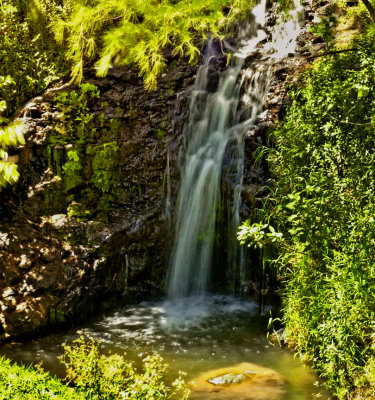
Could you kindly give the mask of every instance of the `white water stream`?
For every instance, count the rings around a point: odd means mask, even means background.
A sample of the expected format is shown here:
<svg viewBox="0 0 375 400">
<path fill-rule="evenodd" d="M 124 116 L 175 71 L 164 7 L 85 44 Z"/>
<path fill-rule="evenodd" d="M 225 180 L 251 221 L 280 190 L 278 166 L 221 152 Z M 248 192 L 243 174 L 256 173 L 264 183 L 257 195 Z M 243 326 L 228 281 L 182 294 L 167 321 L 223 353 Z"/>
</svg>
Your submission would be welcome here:
<svg viewBox="0 0 375 400">
<path fill-rule="evenodd" d="M 185 129 L 187 144 L 181 175 L 181 184 L 177 204 L 177 219 L 176 238 L 171 258 L 168 282 L 168 299 L 175 299 L 206 294 L 208 290 L 221 176 L 224 157 L 228 145 L 236 148 L 232 152 L 236 158 L 230 162 L 236 167 L 229 229 L 230 236 L 234 236 L 239 224 L 239 210 L 244 161 L 243 139 L 246 132 L 255 124 L 262 110 L 267 95 L 271 77 L 272 65 L 277 61 L 295 51 L 296 39 L 299 33 L 302 10 L 300 6 L 290 13 L 289 19 L 281 21 L 270 31 L 265 29 L 266 13 L 266 1 L 262 0 L 253 10 L 254 21 L 240 35 L 239 44 L 232 58 L 232 62 L 222 75 L 216 93 L 209 93 L 209 82 L 210 64 L 216 57 L 208 55 L 205 63 L 199 70 L 190 104 L 190 116 Z M 237 257 L 239 244 L 232 240 L 228 247 L 228 263 L 241 264 L 241 257 Z M 257 53 L 261 55 L 248 68 L 243 69 L 246 58 Z M 241 271 L 242 265 L 227 266 Z M 267 34 L 271 36 L 271 40 L 267 41 Z"/>
<path fill-rule="evenodd" d="M 186 370 L 188 381 L 197 379 L 202 372 L 244 363 L 253 363 L 273 369 L 282 375 L 284 381 L 283 392 L 277 398 L 281 400 L 297 400 L 328 399 L 329 395 L 321 387 L 315 374 L 284 348 L 270 346 L 265 337 L 267 317 L 260 315 L 257 304 L 250 300 L 242 300 L 225 296 L 201 296 L 207 289 L 219 188 L 224 155 L 228 144 L 235 147 L 235 182 L 232 198 L 231 224 L 236 230 L 239 220 L 240 193 L 244 158 L 242 144 L 244 134 L 256 121 L 268 90 L 272 64 L 286 54 L 292 51 L 299 27 L 297 23 L 286 22 L 274 29 L 273 40 L 264 44 L 261 53 L 261 60 L 255 61 L 246 71 L 242 68 L 248 55 L 255 52 L 266 34 L 260 27 L 250 39 L 242 42 L 234 57 L 232 65 L 223 73 L 216 93 L 209 93 L 207 76 L 210 59 L 203 65 L 198 74 L 190 107 L 190 118 L 186 130 L 188 143 L 179 198 L 178 236 L 172 258 L 169 293 L 170 300 L 163 302 L 146 302 L 138 305 L 125 307 L 91 321 L 80 327 L 83 333 L 101 341 L 105 349 L 121 354 L 126 352 L 126 357 L 139 366 L 145 355 L 154 352 L 159 352 L 170 367 L 172 381 L 177 370 Z M 73 341 L 78 334 L 73 330 L 54 334 L 24 343 L 9 343 L 0 347 L 0 353 L 26 363 L 44 363 L 45 368 L 63 376 L 64 372 L 56 357 L 62 353 L 61 343 Z M 264 393 L 256 395 L 249 389 L 235 400 L 269 400 L 267 386 Z M 231 394 L 220 398 L 215 391 L 209 395 L 198 395 L 192 387 L 194 400 L 234 400 Z M 254 11 L 257 23 L 262 26 L 265 20 L 264 1 Z"/>
</svg>

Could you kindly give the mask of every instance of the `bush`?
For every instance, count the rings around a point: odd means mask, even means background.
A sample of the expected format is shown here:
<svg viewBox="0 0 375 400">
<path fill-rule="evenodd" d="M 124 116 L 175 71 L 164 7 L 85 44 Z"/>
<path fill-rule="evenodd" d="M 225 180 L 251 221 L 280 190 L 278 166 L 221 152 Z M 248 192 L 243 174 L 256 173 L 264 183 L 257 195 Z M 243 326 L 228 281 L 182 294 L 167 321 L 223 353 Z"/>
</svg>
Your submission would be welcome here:
<svg viewBox="0 0 375 400">
<path fill-rule="evenodd" d="M 269 234 L 264 229 L 259 237 L 254 234 L 256 226 L 266 226 L 270 223 L 281 234 L 278 241 L 279 257 L 276 262 L 283 279 L 284 320 L 288 342 L 306 359 L 310 360 L 339 398 L 374 398 L 375 354 L 375 245 L 375 94 L 373 87 L 375 76 L 374 40 L 363 37 L 357 41 L 358 52 L 347 53 L 339 56 L 322 58 L 305 76 L 302 84 L 290 92 L 292 103 L 283 122 L 275 129 L 271 136 L 273 147 L 267 148 L 268 160 L 276 181 L 263 211 L 264 218 L 254 226 L 249 223 L 240 231 L 241 241 L 251 243 L 256 239 L 270 246 Z"/>
<path fill-rule="evenodd" d="M 188 391 L 182 378 L 181 371 L 178 378 L 172 384 L 172 388 L 168 387 L 165 382 L 166 365 L 162 363 L 161 357 L 157 355 L 152 355 L 144 359 L 143 373 L 138 373 L 130 362 L 126 361 L 124 357 L 116 354 L 112 355 L 101 354 L 99 347 L 100 343 L 90 338 L 87 339 L 82 335 L 70 345 L 63 344 L 65 352 L 61 359 L 67 368 L 67 380 L 86 393 L 90 399 L 106 400 L 125 399 L 136 399 L 149 400 L 168 399 L 181 392 L 181 399 L 187 399 Z"/>
<path fill-rule="evenodd" d="M 54 378 L 41 370 L 36 370 L 30 367 L 19 366 L 4 358 L 0 358 L 0 399 L 5 400 L 53 400 L 87 400 L 85 393 L 78 392 L 62 383 L 58 378 Z"/>
<path fill-rule="evenodd" d="M 162 361 L 161 357 L 155 354 L 148 357 L 144 360 L 142 373 L 137 372 L 131 363 L 125 360 L 123 356 L 117 355 L 105 355 L 100 352 L 99 342 L 81 336 L 70 345 L 63 344 L 65 352 L 60 358 L 67 368 L 67 380 L 72 386 L 66 385 L 56 377 L 52 377 L 39 367 L 35 369 L 18 365 L 5 358 L 0 358 L 0 399 L 7 400 L 53 400 L 117 400 L 121 399 L 134 400 L 160 400 L 173 398 L 182 400 L 187 399 L 189 392 L 180 372 L 178 378 L 168 387 L 165 381 L 165 375 L 167 367 Z"/>
<path fill-rule="evenodd" d="M 16 0 L 1 0 L 0 5 L 0 98 L 6 101 L 8 105 L 7 113 L 8 117 L 19 107 L 23 105 L 26 101 L 41 93 L 53 82 L 59 79 L 67 69 L 64 58 L 52 37 L 49 31 L 48 26 L 56 17 L 64 15 L 64 8 L 53 1 L 43 0 L 28 1 Z"/>
</svg>

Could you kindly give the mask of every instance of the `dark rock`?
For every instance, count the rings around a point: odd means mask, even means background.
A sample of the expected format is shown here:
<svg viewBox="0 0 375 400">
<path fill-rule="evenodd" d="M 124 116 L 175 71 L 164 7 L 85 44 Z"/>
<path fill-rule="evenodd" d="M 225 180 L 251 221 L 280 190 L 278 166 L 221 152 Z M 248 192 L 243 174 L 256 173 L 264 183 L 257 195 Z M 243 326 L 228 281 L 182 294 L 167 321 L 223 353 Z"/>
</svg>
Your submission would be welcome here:
<svg viewBox="0 0 375 400">
<path fill-rule="evenodd" d="M 74 147 L 49 141 L 49 137 L 55 134 L 61 112 L 53 101 L 57 93 L 75 91 L 78 86 L 62 83 L 29 102 L 19 114 L 23 124 L 26 143 L 13 154 L 19 158 L 20 179 L 17 184 L 2 191 L 0 234 L 0 341 L 40 334 L 56 327 L 73 325 L 109 307 L 159 296 L 163 293 L 171 239 L 173 235 L 168 218 L 173 213 L 177 195 L 179 176 L 179 152 L 184 143 L 182 128 L 188 112 L 188 101 L 197 68 L 181 63 L 171 66 L 161 79 L 157 91 L 146 92 L 136 71 L 118 67 L 110 69 L 106 78 L 96 78 L 94 69 L 85 71 L 87 83 L 95 84 L 100 90 L 100 98 L 89 106 L 88 114 L 97 117 L 103 113 L 103 126 L 109 128 L 111 119 L 117 128 L 103 130 L 101 139 L 84 144 L 76 143 L 74 148 L 82 152 L 82 177 L 67 188 L 62 178 L 69 151 Z M 266 162 L 254 167 L 257 149 L 265 142 L 267 129 L 281 117 L 287 103 L 286 85 L 294 82 L 307 61 L 305 57 L 291 55 L 274 66 L 274 75 L 263 112 L 245 137 L 245 164 L 242 215 L 248 217 L 264 197 L 269 177 Z M 88 155 L 90 148 L 100 143 L 103 138 L 117 143 L 119 150 L 118 178 L 106 210 L 98 206 L 81 221 L 68 216 L 68 205 L 78 212 L 99 202 L 102 192 L 90 183 L 91 163 Z M 325 43 L 314 43 L 308 25 L 298 40 L 298 54 L 315 54 L 325 47 Z M 210 66 L 211 71 L 208 91 L 216 91 L 221 71 L 225 68 L 226 58 L 219 49 Z M 258 60 L 260 54 L 256 52 L 246 59 L 245 65 Z M 307 21 L 315 19 L 316 7 L 307 11 Z M 275 18 L 271 15 L 268 20 L 271 25 Z M 322 2 L 323 14 L 328 5 Z"/>
<path fill-rule="evenodd" d="M 120 304 L 124 301 L 137 301 L 152 296 L 160 296 L 163 290 L 170 244 L 164 212 L 165 205 L 166 153 L 174 149 L 170 159 L 170 172 L 171 195 L 176 196 L 179 175 L 177 162 L 178 144 L 188 107 L 188 84 L 192 83 L 196 68 L 181 63 L 162 78 L 159 91 L 145 92 L 142 81 L 135 72 L 125 68 L 112 68 L 106 78 L 99 79 L 91 75 L 94 71 L 86 70 L 86 82 L 97 85 L 102 95 L 92 107 L 93 115 L 104 113 L 104 121 L 115 119 L 121 122 L 114 137 L 120 148 L 119 178 L 108 214 L 108 222 L 97 221 L 95 214 L 83 223 L 67 216 L 67 206 L 82 207 L 82 202 L 67 200 L 72 194 L 78 195 L 88 188 L 84 178 L 90 173 L 89 163 L 85 166 L 83 180 L 67 191 L 61 178 L 62 166 L 67 160 L 67 153 L 72 147 L 59 144 L 51 146 L 47 137 L 55 132 L 55 122 L 60 112 L 53 103 L 56 93 L 78 89 L 73 85 L 63 84 L 32 100 L 20 113 L 27 144 L 18 150 L 21 179 L 18 184 L 2 192 L 2 210 L 4 214 L 0 226 L 0 307 L 1 340 L 35 335 L 60 326 L 75 324 L 107 307 Z M 93 192 L 91 196 L 94 202 L 98 195 Z M 178 97 L 178 116 L 175 106 Z"/>
</svg>

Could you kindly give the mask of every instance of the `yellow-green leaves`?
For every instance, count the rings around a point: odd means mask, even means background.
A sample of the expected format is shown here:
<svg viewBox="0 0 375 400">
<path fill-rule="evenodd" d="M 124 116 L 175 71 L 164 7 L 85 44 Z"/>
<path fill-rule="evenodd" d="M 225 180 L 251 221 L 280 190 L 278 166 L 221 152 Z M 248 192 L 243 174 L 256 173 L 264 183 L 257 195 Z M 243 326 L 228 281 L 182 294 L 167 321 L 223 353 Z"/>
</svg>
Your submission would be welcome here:
<svg viewBox="0 0 375 400">
<path fill-rule="evenodd" d="M 19 123 L 13 123 L 4 128 L 0 128 L 0 148 L 4 148 L 10 146 L 16 146 L 19 144 L 24 144 L 23 129 L 21 123 L 17 122 Z"/>
<path fill-rule="evenodd" d="M 20 123 L 13 123 L 5 127 L 0 128 L 0 190 L 8 184 L 13 184 L 18 180 L 19 176 L 17 166 L 8 155 L 6 149 L 10 146 L 16 146 L 19 144 L 24 144 L 24 140 L 22 126 Z M 0 104 L 0 107 L 4 107 L 4 104 Z"/>
<path fill-rule="evenodd" d="M 57 46 L 49 30 L 49 22 L 64 14 L 63 9 L 65 5 L 60 5 L 49 0 L 27 0 L 23 1 L 1 0 L 0 5 L 0 100 L 5 100 L 8 106 L 3 116 L 10 117 L 16 110 L 33 97 L 41 93 L 54 81 L 60 78 L 67 68 L 65 57 Z M 0 124 L 4 124 L 0 116 Z M 67 5 L 70 0 L 64 0 Z"/>
<path fill-rule="evenodd" d="M 59 360 L 66 365 L 66 377 L 78 391 L 86 394 L 87 398 L 94 399 L 127 399 L 158 400 L 174 399 L 185 400 L 188 395 L 189 391 L 183 378 L 184 374 L 180 371 L 177 378 L 171 386 L 166 384 L 165 374 L 167 370 L 167 366 L 159 355 L 153 354 L 143 359 L 142 371 L 137 371 L 135 367 L 122 356 L 117 354 L 106 355 L 101 352 L 100 343 L 90 337 L 86 338 L 82 334 L 71 345 L 63 344 L 64 353 Z"/>
<path fill-rule="evenodd" d="M 238 233 L 237 237 L 241 244 L 245 244 L 249 247 L 253 246 L 255 248 L 262 248 L 266 245 L 274 244 L 281 241 L 283 237 L 282 233 L 278 232 L 271 226 L 269 224 L 259 223 L 250 224 L 248 219 L 243 225 L 239 227 Z"/>
<path fill-rule="evenodd" d="M 22 128 L 20 124 L 14 123 L 4 127 L 0 127 L 0 190 L 8 184 L 12 184 L 16 182 L 19 178 L 19 174 L 17 169 L 17 165 L 10 159 L 6 150 L 10 146 L 17 146 L 17 143 L 24 144 L 24 140 L 22 132 Z M 0 124 L 5 122 L 8 120 L 1 116 L 2 113 L 6 110 L 7 106 L 5 100 L 0 100 Z M 5 78 L 1 77 L 2 81 L 11 83 L 12 81 L 10 77 Z"/>
<path fill-rule="evenodd" d="M 240 0 L 182 0 L 178 1 L 160 0 L 126 0 L 93 1 L 89 4 L 83 0 L 79 0 L 68 19 L 56 21 L 53 26 L 56 40 L 61 43 L 66 42 L 66 54 L 72 63 L 72 81 L 80 82 L 83 77 L 83 69 L 86 64 L 96 59 L 97 76 L 105 76 L 113 63 L 119 65 L 136 65 L 139 69 L 139 75 L 143 77 L 146 88 L 151 90 L 156 88 L 157 80 L 165 70 L 166 66 L 163 50 L 167 47 L 171 48 L 174 56 L 187 58 L 192 65 L 199 60 L 201 42 L 205 39 L 207 34 L 220 39 L 229 22 L 236 18 L 246 15 L 251 9 L 255 2 Z"/>
<path fill-rule="evenodd" d="M 375 118 L 375 59 L 373 35 L 358 37 L 354 46 L 358 50 L 320 59 L 305 75 L 304 81 L 288 93 L 292 101 L 282 122 L 272 132 L 273 151 L 266 152 L 268 164 L 273 176 L 272 189 L 263 210 L 254 215 L 261 215 L 260 221 L 269 221 L 283 233 L 283 240 L 277 243 L 278 252 L 277 265 L 283 281 L 283 312 L 288 342 L 306 359 L 310 360 L 339 399 L 359 398 L 368 399 L 375 397 L 374 381 L 375 349 L 374 343 L 375 277 L 375 139 L 373 122 Z M 268 232 L 264 224 L 249 224 L 240 232 L 245 243 L 264 243 Z"/>
</svg>

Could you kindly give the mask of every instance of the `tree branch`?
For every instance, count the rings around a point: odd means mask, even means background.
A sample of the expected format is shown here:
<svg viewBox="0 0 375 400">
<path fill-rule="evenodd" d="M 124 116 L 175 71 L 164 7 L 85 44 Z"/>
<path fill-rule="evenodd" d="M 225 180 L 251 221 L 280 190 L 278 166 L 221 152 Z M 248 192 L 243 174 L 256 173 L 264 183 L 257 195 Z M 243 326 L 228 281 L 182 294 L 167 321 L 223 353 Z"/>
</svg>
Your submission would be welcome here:
<svg viewBox="0 0 375 400">
<path fill-rule="evenodd" d="M 371 4 L 369 0 L 362 0 L 368 11 L 374 23 L 375 23 L 375 9 L 373 5 Z"/>
<path fill-rule="evenodd" d="M 313 59 L 320 57 L 322 57 L 330 55 L 338 54 L 351 51 L 358 51 L 358 49 L 356 48 L 349 48 L 351 49 L 336 50 L 330 51 L 320 54 L 312 56 L 312 55 L 306 57 L 308 60 Z"/>
</svg>

